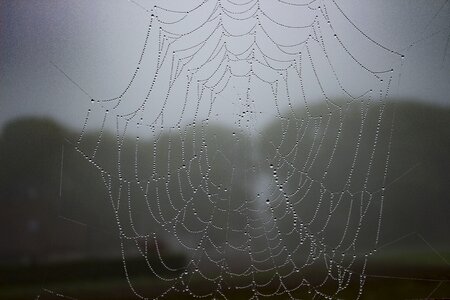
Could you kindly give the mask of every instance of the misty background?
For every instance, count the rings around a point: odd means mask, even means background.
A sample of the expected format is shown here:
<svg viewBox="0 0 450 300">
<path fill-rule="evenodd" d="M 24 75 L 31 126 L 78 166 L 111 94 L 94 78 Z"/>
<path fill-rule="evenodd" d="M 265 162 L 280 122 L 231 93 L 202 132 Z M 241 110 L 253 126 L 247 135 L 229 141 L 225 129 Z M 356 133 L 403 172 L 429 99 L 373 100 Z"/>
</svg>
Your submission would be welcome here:
<svg viewBox="0 0 450 300">
<path fill-rule="evenodd" d="M 31 115 L 49 116 L 72 127 L 80 128 L 83 124 L 80 120 L 90 105 L 90 99 L 52 65 L 56 64 L 93 97 L 105 98 L 120 93 L 133 71 L 140 52 L 148 23 L 145 11 L 134 3 L 126 0 L 106 1 L 44 1 L 1 1 L 1 35 L 0 84 L 1 88 L 0 125 L 18 116 Z M 450 60 L 447 46 L 449 33 L 449 5 L 442 6 L 445 1 L 402 1 L 357 1 L 344 1 L 340 4 L 348 16 L 369 36 L 388 48 L 406 54 L 406 59 L 399 70 L 401 74 L 400 82 L 394 82 L 389 95 L 397 97 L 410 97 L 442 105 L 448 105 L 450 90 L 448 79 Z M 151 8 L 156 1 L 143 1 L 142 5 Z M 165 4 L 174 7 L 180 6 L 179 2 Z M 385 61 L 374 61 L 375 65 L 385 65 Z M 321 100 L 319 93 L 310 100 Z M 351 80 L 359 80 L 356 75 Z"/>
<path fill-rule="evenodd" d="M 108 118 L 103 129 L 104 106 L 90 100 L 111 98 L 121 93 L 134 72 L 148 26 L 148 9 L 158 1 L 35 1 L 17 0 L 0 3 L 0 179 L 0 198 L 2 202 L 0 250 L 0 284 L 8 298 L 23 299 L 31 295 L 52 299 L 56 294 L 42 291 L 43 287 L 85 300 L 100 295 L 122 299 L 132 298 L 123 274 L 120 249 L 125 249 L 131 274 L 137 286 L 151 295 L 161 288 L 139 257 L 143 245 L 123 244 L 117 233 L 116 218 L 101 174 L 76 148 L 89 153 L 96 152 L 96 161 L 103 171 L 114 174 L 118 165 L 118 145 L 114 120 Z M 374 168 L 370 189 L 379 200 L 381 187 L 386 187 L 379 251 L 369 259 L 369 274 L 375 275 L 367 286 L 369 296 L 378 292 L 380 286 L 386 287 L 386 297 L 413 295 L 449 296 L 449 191 L 450 57 L 450 5 L 445 1 L 405 1 L 339 1 L 340 8 L 364 33 L 387 48 L 405 55 L 404 60 L 368 46 L 350 28 L 340 12 L 329 10 L 336 28 L 364 61 L 377 69 L 394 68 L 386 109 L 383 103 L 364 104 L 344 98 L 338 88 L 324 77 L 328 96 L 345 109 L 343 136 L 337 149 L 336 160 L 322 181 L 330 190 L 341 191 L 345 183 L 339 174 L 348 171 L 354 156 L 359 127 L 363 121 L 360 109 L 367 109 L 366 125 L 356 166 L 361 170 L 361 175 L 356 175 L 349 190 L 358 189 L 370 160 L 370 146 L 376 131 L 378 115 L 383 112 L 379 151 L 373 160 Z M 264 164 L 268 157 L 277 157 L 272 145 L 283 144 L 277 151 L 289 151 L 298 141 L 298 130 L 303 118 L 315 121 L 305 126 L 299 155 L 291 162 L 297 166 L 310 166 L 311 178 L 321 178 L 338 132 L 339 118 L 330 112 L 328 139 L 317 149 L 316 134 L 326 132 L 322 118 L 329 110 L 314 79 L 305 75 L 304 83 L 308 90 L 308 109 L 301 105 L 298 85 L 292 88 L 294 107 L 289 107 L 286 95 L 280 95 L 280 111 L 276 112 L 270 89 L 258 84 L 252 86 L 255 108 L 250 117 L 253 128 L 242 131 L 242 99 L 245 95 L 246 83 L 238 81 L 214 103 L 215 118 L 204 128 L 192 122 L 193 110 L 188 110 L 179 130 L 163 130 L 147 134 L 138 126 L 129 129 L 120 146 L 123 178 L 135 178 L 135 157 L 136 137 L 140 135 L 138 181 L 157 180 L 146 187 L 152 191 L 166 188 L 172 196 L 177 189 L 176 185 L 164 186 L 166 174 L 184 174 L 185 162 L 183 155 L 198 160 L 199 168 L 193 167 L 185 177 L 184 196 L 194 195 L 187 182 L 201 183 L 205 180 L 203 170 L 208 168 L 203 156 L 219 152 L 224 155 L 213 162 L 209 180 L 219 184 L 214 194 L 237 202 L 227 204 L 239 208 L 241 199 L 250 199 L 272 179 L 271 169 L 264 167 L 255 172 L 256 183 L 247 179 L 247 168 Z M 132 208 L 134 222 L 124 225 L 125 232 L 158 233 L 157 243 L 172 267 L 182 267 L 191 257 L 189 251 L 181 251 L 175 239 L 144 213 L 147 208 L 137 185 L 130 190 L 137 205 Z M 337 55 L 335 59 L 342 72 L 339 77 L 356 95 L 373 86 L 385 90 L 386 86 L 361 75 Z M 373 246 L 376 211 L 368 216 L 357 245 L 361 256 Z M 180 121 L 177 99 L 183 95 L 182 87 L 171 95 L 171 105 L 164 112 L 164 126 L 171 127 Z M 211 195 L 199 194 L 192 208 L 195 214 L 186 216 L 185 223 L 195 228 L 196 215 L 208 216 L 211 208 L 203 204 Z M 296 210 L 303 220 L 314 214 L 321 193 L 312 182 L 311 203 L 302 203 Z M 287 22 L 298 23 L 298 15 L 293 11 L 283 10 L 269 1 L 262 1 L 268 11 Z M 151 73 L 145 73 L 122 112 L 132 111 L 132 98 L 141 99 Z M 333 217 L 337 224 L 321 237 L 330 243 L 340 232 L 340 226 L 347 215 L 344 209 Z M 296 178 L 280 167 L 276 179 L 285 183 L 289 192 L 296 193 Z M 164 97 L 163 86 L 156 87 L 154 97 L 157 101 L 146 111 L 149 123 Z M 167 272 L 155 254 L 155 244 L 148 243 L 148 258 L 158 271 Z M 423 281 L 407 281 L 418 288 L 409 290 L 406 284 L 388 280 L 388 276 L 427 279 Z M 290 30 L 273 32 L 282 42 L 297 41 Z M 219 231 L 213 235 L 218 244 L 226 245 L 226 240 L 241 241 L 243 236 L 224 237 Z M 76 145 L 89 108 L 92 112 L 81 145 Z M 161 195 L 162 207 L 153 206 L 173 217 L 166 195 Z M 189 8 L 193 3 L 172 2 L 163 4 L 172 9 Z M 199 242 L 187 232 L 179 238 L 193 247 Z M 265 194 L 250 204 L 250 209 L 260 210 Z M 311 164 L 307 149 L 316 149 L 316 164 Z M 226 219 L 219 214 L 215 218 L 216 226 L 226 226 Z M 380 182 L 389 156 L 389 172 L 385 183 Z M 292 220 L 280 224 L 281 231 L 290 231 Z M 236 213 L 234 225 L 242 227 L 246 222 Z M 294 247 L 298 241 L 285 238 L 286 248 Z M 318 220 L 324 221 L 329 213 L 318 210 Z M 201 152 L 203 138 L 209 147 L 197 158 L 195 153 Z M 183 204 L 184 199 L 171 197 L 175 206 Z M 318 71 L 326 74 L 325 64 L 318 62 Z M 150 43 L 148 52 L 155 53 L 156 46 Z M 234 187 L 232 191 L 220 189 L 221 185 Z M 151 281 L 155 288 L 146 287 L 146 279 Z M 273 200 L 278 205 L 283 202 L 277 195 Z M 311 268 L 312 278 L 321 272 Z M 239 29 L 238 25 L 229 24 L 229 29 Z M 93 281 L 92 286 L 86 287 L 85 281 Z M 280 132 L 288 138 L 281 142 Z M 282 209 L 273 216 L 283 216 Z M 129 218 L 124 210 L 121 219 Z M 199 266 L 208 270 L 215 266 Z M 170 150 L 173 155 L 167 165 Z M 230 178 L 231 171 L 238 175 Z"/>
</svg>

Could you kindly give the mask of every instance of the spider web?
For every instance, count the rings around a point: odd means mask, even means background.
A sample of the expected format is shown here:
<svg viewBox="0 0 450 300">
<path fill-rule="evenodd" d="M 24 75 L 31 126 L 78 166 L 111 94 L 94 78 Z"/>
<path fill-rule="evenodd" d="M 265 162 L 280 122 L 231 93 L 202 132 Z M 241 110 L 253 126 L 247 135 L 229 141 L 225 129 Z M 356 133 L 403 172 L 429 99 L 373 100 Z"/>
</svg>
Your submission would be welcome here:
<svg viewBox="0 0 450 300">
<path fill-rule="evenodd" d="M 199 298 L 229 298 L 237 292 L 250 298 L 273 297 L 338 299 L 350 286 L 357 285 L 353 298 L 359 298 L 363 292 L 367 259 L 376 252 L 380 233 L 393 127 L 385 122 L 385 104 L 392 84 L 401 67 L 403 55 L 377 42 L 352 22 L 336 1 L 203 0 L 184 4 L 182 9 L 170 5 L 149 7 L 132 0 L 147 13 L 148 27 L 131 76 L 117 95 L 93 98 L 75 147 L 101 175 L 116 219 L 125 275 L 130 288 L 138 298 L 159 298 L 182 294 Z M 138 255 L 159 283 L 152 295 L 142 291 L 134 283 L 128 261 L 129 255 Z M 174 266 L 165 257 L 160 241 L 166 241 L 170 247 L 187 255 L 185 264 Z M 105 157 L 104 150 L 109 147 L 107 128 L 115 128 L 114 146 L 118 149 L 115 157 Z M 91 128 L 102 128 L 94 145 L 87 143 L 85 137 Z M 358 124 L 350 123 L 350 116 L 357 114 Z M 108 168 L 107 159 L 116 161 L 115 168 Z M 352 132 L 349 126 L 357 126 L 358 130 Z"/>
</svg>

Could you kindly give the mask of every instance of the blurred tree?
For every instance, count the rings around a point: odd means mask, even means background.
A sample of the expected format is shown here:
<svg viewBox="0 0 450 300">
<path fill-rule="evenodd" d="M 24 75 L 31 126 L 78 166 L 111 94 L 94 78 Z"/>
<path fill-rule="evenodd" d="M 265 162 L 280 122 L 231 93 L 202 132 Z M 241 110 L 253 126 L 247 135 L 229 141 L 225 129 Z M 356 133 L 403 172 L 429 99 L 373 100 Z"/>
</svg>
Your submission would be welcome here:
<svg viewBox="0 0 450 300">
<path fill-rule="evenodd" d="M 138 140 L 127 136 L 118 142 L 117 136 L 104 132 L 98 144 L 99 132 L 87 132 L 79 146 L 87 157 L 79 153 L 70 141 L 76 141 L 78 136 L 48 119 L 31 118 L 17 120 L 6 125 L 0 135 L 0 200 L 2 204 L 0 233 L 3 259 L 48 256 L 58 252 L 71 251 L 101 255 L 114 249 L 118 238 L 116 222 L 111 202 L 121 199 L 120 219 L 127 234 L 134 234 L 134 229 L 143 234 L 156 231 L 168 237 L 167 228 L 158 228 L 153 218 L 172 222 L 178 235 L 195 244 L 200 238 L 186 231 L 183 224 L 192 229 L 204 229 L 204 224 L 195 220 L 200 215 L 205 222 L 211 218 L 215 227 L 208 228 L 208 235 L 220 246 L 227 239 L 246 240 L 242 231 L 234 231 L 234 236 L 219 228 L 244 228 L 262 216 L 255 215 L 264 199 L 255 199 L 255 180 L 268 176 L 283 185 L 283 192 L 270 195 L 270 202 L 284 202 L 288 193 L 291 204 L 301 200 L 295 210 L 300 219 L 307 224 L 312 232 L 319 232 L 328 218 L 328 203 L 338 200 L 332 195 L 347 189 L 356 195 L 364 184 L 369 164 L 372 160 L 371 172 L 367 179 L 367 190 L 379 196 L 387 154 L 389 138 L 393 129 L 382 222 L 382 243 L 411 232 L 419 232 L 433 244 L 448 248 L 447 232 L 450 227 L 449 176 L 450 158 L 450 109 L 400 99 L 386 104 L 362 101 L 337 101 L 338 106 L 324 103 L 312 105 L 306 109 L 291 110 L 267 126 L 255 149 L 251 137 L 219 125 L 191 125 L 177 130 L 165 131 L 153 139 Z M 330 234 L 321 237 L 330 244 L 336 243 L 342 229 L 342 221 L 348 214 L 350 196 L 344 195 L 329 222 Z M 360 238 L 363 244 L 364 236 L 372 236 L 376 216 L 368 216 Z M 120 175 L 129 182 L 132 199 L 130 206 L 132 221 L 128 209 L 128 187 L 120 182 Z M 284 232 L 289 232 L 294 219 L 287 218 L 279 224 Z M 110 174 L 112 198 L 104 184 L 103 175 Z M 356 225 L 359 217 L 355 205 L 350 224 Z M 273 214 L 282 215 L 286 205 L 278 205 Z M 379 116 L 382 120 L 378 132 L 378 142 L 374 144 Z M 262 158 L 257 164 L 254 157 Z"/>
<path fill-rule="evenodd" d="M 373 207 L 376 212 L 379 206 L 381 188 L 386 187 L 383 215 L 381 243 L 392 240 L 407 233 L 419 232 L 434 244 L 446 248 L 450 247 L 447 236 L 450 225 L 450 199 L 450 176 L 448 172 L 450 168 L 450 109 L 402 99 L 384 102 L 364 101 L 347 102 L 343 100 L 313 104 L 308 107 L 290 111 L 276 119 L 264 130 L 265 134 L 260 141 L 260 147 L 276 172 L 268 168 L 264 171 L 283 184 L 284 192 L 291 196 L 289 202 L 298 204 L 294 208 L 299 217 L 311 231 L 330 245 L 339 244 L 352 203 L 353 207 L 350 216 L 350 231 L 355 230 L 360 216 L 359 207 L 361 192 L 367 178 L 366 191 L 373 194 Z M 377 214 L 368 214 L 357 239 L 359 244 L 372 244 L 377 220 Z M 386 183 L 382 182 L 392 130 L 392 140 Z M 340 204 L 329 219 L 329 204 L 337 200 L 339 194 Z M 292 220 L 288 218 L 281 226 L 287 231 L 292 225 Z M 346 235 L 351 238 L 355 235 L 351 232 Z M 287 205 L 280 205 L 282 210 Z"/>
</svg>

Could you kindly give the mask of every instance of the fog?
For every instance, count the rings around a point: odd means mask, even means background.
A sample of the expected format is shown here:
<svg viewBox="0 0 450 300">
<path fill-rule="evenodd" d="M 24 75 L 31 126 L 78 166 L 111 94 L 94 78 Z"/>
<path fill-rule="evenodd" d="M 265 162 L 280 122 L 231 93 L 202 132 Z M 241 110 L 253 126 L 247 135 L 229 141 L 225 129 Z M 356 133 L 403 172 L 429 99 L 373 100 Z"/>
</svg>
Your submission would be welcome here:
<svg viewBox="0 0 450 300">
<path fill-rule="evenodd" d="M 448 274 L 449 232 L 449 170 L 450 12 L 449 1 L 357 1 L 215 0 L 175 1 L 128 0 L 18 1 L 0 3 L 0 201 L 4 208 L 0 213 L 0 298 L 19 299 L 31 298 L 112 299 L 201 297 L 206 298 L 332 298 L 355 299 L 449 296 Z"/>
<path fill-rule="evenodd" d="M 0 125 L 18 116 L 27 115 L 50 116 L 72 127 L 80 128 L 91 98 L 100 99 L 112 98 L 120 94 L 126 86 L 133 73 L 143 45 L 148 24 L 148 15 L 143 8 L 152 9 L 154 1 L 47 1 L 21 1 L 2 1 L 1 8 L 1 30 Z M 406 96 L 444 105 L 448 104 L 449 85 L 448 80 L 450 61 L 447 44 L 449 35 L 448 22 L 450 8 L 439 1 L 406 1 L 360 1 L 356 3 L 346 1 L 339 4 L 347 16 L 366 34 L 385 47 L 406 55 L 406 59 L 400 63 L 397 56 L 388 55 L 351 28 L 336 8 L 331 4 L 328 12 L 339 35 L 364 63 L 377 69 L 394 68 L 396 73 L 389 94 L 396 97 Z M 346 67 L 355 65 L 344 60 L 345 55 L 338 53 L 334 59 L 346 88 L 358 95 L 365 85 L 374 86 L 359 69 L 355 73 L 341 72 Z M 298 10 L 264 0 L 261 5 L 276 18 L 283 17 L 288 24 L 305 24 L 315 15 L 314 11 L 303 14 L 299 23 L 298 17 L 304 10 Z M 235 82 L 236 90 L 226 91 L 215 104 L 216 109 L 226 116 L 227 122 L 235 118 L 237 95 L 245 83 Z M 268 119 L 273 112 L 273 101 L 261 83 L 254 82 L 253 97 L 258 99 L 261 123 Z M 142 98 L 151 81 L 144 69 L 123 110 L 130 110 L 135 97 Z M 291 44 L 302 39 L 298 30 L 281 29 L 274 26 L 269 26 L 280 43 Z M 305 79 L 305 86 L 310 87 L 308 101 L 322 101 L 323 97 L 309 72 Z M 176 122 L 180 115 L 168 108 L 165 113 L 167 121 Z M 339 87 L 326 83 L 328 96 L 340 95 Z M 328 72 L 319 61 L 315 61 L 323 72 L 321 79 L 325 81 Z M 162 93 L 152 93 L 152 101 L 159 104 Z M 239 32 L 237 24 L 227 21 L 230 31 Z M 171 94 L 174 99 L 182 93 L 181 88 Z M 178 2 L 166 5 L 183 10 Z M 156 52 L 151 42 L 147 52 Z M 336 47 L 329 43 L 330 50 Z M 325 36 L 327 42 L 333 38 Z M 182 42 L 180 47 L 190 42 Z M 186 7 L 191 5 L 183 2 Z M 70 80 L 60 70 L 67 74 Z"/>
</svg>

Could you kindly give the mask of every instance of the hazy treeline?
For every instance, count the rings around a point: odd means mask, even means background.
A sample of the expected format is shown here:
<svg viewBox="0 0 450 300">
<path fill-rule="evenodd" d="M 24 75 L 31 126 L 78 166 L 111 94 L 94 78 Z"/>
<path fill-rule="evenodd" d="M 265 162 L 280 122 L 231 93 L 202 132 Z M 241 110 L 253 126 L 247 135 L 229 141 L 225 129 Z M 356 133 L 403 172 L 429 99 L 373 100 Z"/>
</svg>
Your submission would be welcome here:
<svg viewBox="0 0 450 300">
<path fill-rule="evenodd" d="M 117 255 L 118 230 L 113 208 L 120 204 L 119 217 L 123 232 L 128 235 L 156 232 L 162 237 L 161 246 L 170 248 L 171 239 L 163 240 L 167 232 L 177 232 L 179 240 L 192 248 L 202 239 L 189 231 L 204 228 L 204 224 L 197 221 L 199 216 L 207 223 L 209 217 L 215 226 L 208 229 L 208 235 L 217 246 L 231 239 L 244 242 L 246 232 L 229 233 L 225 228 L 242 228 L 261 217 L 256 214 L 268 201 L 273 207 L 273 216 L 282 216 L 291 203 L 300 221 L 307 223 L 310 230 L 318 233 L 326 222 L 328 235 L 321 236 L 326 243 L 336 244 L 351 205 L 356 212 L 358 203 L 352 203 L 346 190 L 363 200 L 378 199 L 383 188 L 384 201 L 381 243 L 411 232 L 419 232 L 436 246 L 448 247 L 450 178 L 450 109 L 406 101 L 389 101 L 387 105 L 379 103 L 337 101 L 340 107 L 324 103 L 286 112 L 261 130 L 262 135 L 249 136 L 233 128 L 210 124 L 206 126 L 198 125 L 162 133 L 154 140 L 125 136 L 119 142 L 116 135 L 104 131 L 99 142 L 100 132 L 87 132 L 78 146 L 83 153 L 75 151 L 79 134 L 49 119 L 29 118 L 15 120 L 4 127 L 0 137 L 0 199 L 2 206 L 0 213 L 0 260 L 43 259 L 68 253 L 75 255 Z M 373 239 L 378 215 L 368 215 L 359 235 Z M 282 191 L 258 192 L 258 181 L 268 179 L 276 186 L 283 185 Z M 279 222 L 282 232 L 288 232 L 295 220 L 287 217 Z M 328 221 L 330 201 L 337 201 L 340 195 L 340 203 Z M 176 219 L 176 228 L 166 229 L 157 224 Z M 353 230 L 360 215 L 355 212 L 350 217 L 350 226 Z M 370 193 L 362 197 L 358 194 L 364 186 Z M 387 158 L 388 172 L 383 182 Z M 379 200 L 373 200 L 372 206 L 379 206 Z M 97 168 L 90 162 L 91 157 Z"/>
</svg>

